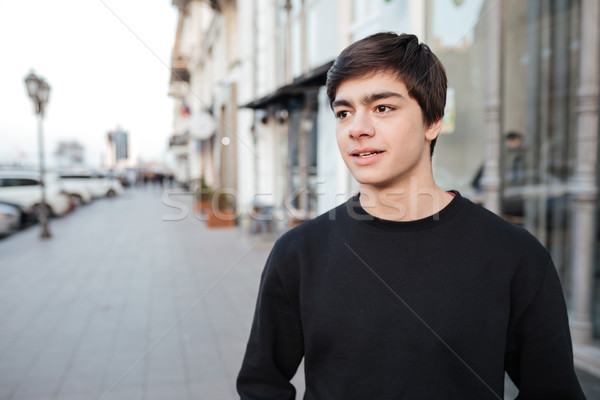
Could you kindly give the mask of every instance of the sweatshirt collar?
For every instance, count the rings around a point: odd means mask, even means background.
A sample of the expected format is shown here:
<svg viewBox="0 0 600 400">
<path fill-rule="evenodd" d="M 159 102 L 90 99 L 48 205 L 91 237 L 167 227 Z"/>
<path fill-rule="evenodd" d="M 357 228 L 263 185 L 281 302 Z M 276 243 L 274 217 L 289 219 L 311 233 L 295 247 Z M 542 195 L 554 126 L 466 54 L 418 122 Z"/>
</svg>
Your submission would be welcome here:
<svg viewBox="0 0 600 400">
<path fill-rule="evenodd" d="M 391 231 L 415 231 L 434 228 L 443 225 L 454 217 L 462 208 L 466 204 L 467 200 L 461 196 L 459 192 L 453 190 L 448 192 L 454 196 L 454 197 L 447 206 L 438 212 L 430 216 L 421 219 L 410 221 L 397 221 L 382 219 L 369 214 L 361 205 L 359 199 L 360 193 L 352 197 L 346 204 L 348 213 L 351 218 L 357 220 L 359 223 L 380 229 Z"/>
</svg>

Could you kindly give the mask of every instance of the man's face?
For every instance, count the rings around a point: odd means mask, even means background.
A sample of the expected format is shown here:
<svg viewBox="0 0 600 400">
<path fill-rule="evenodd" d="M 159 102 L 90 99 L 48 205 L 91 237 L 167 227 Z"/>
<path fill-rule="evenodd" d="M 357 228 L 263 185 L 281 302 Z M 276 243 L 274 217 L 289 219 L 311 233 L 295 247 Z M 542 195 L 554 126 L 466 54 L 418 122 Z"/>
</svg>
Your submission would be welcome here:
<svg viewBox="0 0 600 400">
<path fill-rule="evenodd" d="M 332 105 L 336 118 L 336 129 L 337 143 L 345 163 L 354 177 L 362 186 L 367 185 L 380 189 L 406 187 L 411 179 L 431 178 L 430 151 L 430 142 L 437 137 L 441 126 L 440 121 L 427 127 L 424 122 L 421 109 L 417 101 L 409 96 L 407 86 L 393 74 L 384 72 L 344 81 L 339 87 Z"/>
</svg>

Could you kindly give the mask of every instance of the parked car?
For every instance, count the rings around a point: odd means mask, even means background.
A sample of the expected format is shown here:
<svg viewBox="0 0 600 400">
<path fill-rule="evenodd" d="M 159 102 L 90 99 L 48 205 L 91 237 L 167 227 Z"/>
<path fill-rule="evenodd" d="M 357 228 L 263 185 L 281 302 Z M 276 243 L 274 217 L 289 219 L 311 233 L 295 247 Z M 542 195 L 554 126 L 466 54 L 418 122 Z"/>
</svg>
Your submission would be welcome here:
<svg viewBox="0 0 600 400">
<path fill-rule="evenodd" d="M 91 202 L 93 198 L 89 180 L 86 179 L 72 178 L 72 175 L 59 175 L 59 185 L 65 192 L 69 193 L 74 200 L 77 205 L 87 204 Z"/>
<path fill-rule="evenodd" d="M 11 234 L 18 230 L 21 226 L 22 213 L 19 207 L 6 203 L 0 203 L 0 238 Z"/>
<path fill-rule="evenodd" d="M 69 192 L 69 188 L 77 188 L 80 190 L 85 190 L 90 194 L 92 198 L 108 197 L 112 197 L 122 193 L 123 188 L 120 182 L 115 178 L 105 176 L 101 174 L 87 173 L 64 173 L 60 175 L 60 182 Z"/>
<path fill-rule="evenodd" d="M 122 194 L 123 190 L 123 185 L 117 176 L 110 174 L 104 175 L 99 175 L 103 180 L 105 187 L 107 197 L 113 197 Z"/>
<path fill-rule="evenodd" d="M 2 170 L 0 173 L 0 201 L 14 204 L 21 208 L 24 212 L 30 215 L 39 215 L 42 210 L 42 195 L 40 185 L 40 177 L 38 172 L 19 170 Z M 46 179 L 45 186 L 46 202 L 50 216 L 60 216 L 65 214 L 73 209 L 74 203 L 69 194 L 62 190 L 55 179 L 50 174 Z"/>
</svg>

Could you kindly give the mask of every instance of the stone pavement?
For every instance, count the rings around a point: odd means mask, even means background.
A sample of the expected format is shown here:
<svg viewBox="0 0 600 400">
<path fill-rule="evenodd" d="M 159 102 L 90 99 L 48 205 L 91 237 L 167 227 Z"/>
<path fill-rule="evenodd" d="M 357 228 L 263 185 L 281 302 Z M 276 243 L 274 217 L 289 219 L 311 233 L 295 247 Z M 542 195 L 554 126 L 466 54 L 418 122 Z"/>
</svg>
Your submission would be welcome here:
<svg viewBox="0 0 600 400">
<path fill-rule="evenodd" d="M 250 238 L 240 228 L 208 230 L 189 208 L 187 214 L 174 203 L 191 206 L 191 196 L 171 196 L 170 207 L 164 202 L 159 188 L 128 189 L 118 198 L 98 200 L 62 218 L 51 220 L 52 240 L 39 240 L 39 227 L 35 226 L 0 241 L 0 400 L 88 400 L 147 400 L 236 399 L 235 381 L 248 337 L 261 270 L 270 249 L 270 243 Z M 600 379 L 581 373 L 589 399 L 600 399 Z M 302 373 L 293 381 L 303 394 Z"/>
<path fill-rule="evenodd" d="M 39 227 L 35 226 L 0 241 L 0 399 L 26 400 L 57 399 L 145 399 L 232 399 L 236 397 L 234 384 L 248 336 L 260 275 L 269 247 L 258 243 L 251 243 L 240 229 L 209 230 L 190 211 L 187 217 L 177 221 L 165 221 L 165 216 L 179 214 L 178 210 L 163 204 L 159 188 L 128 190 L 119 198 L 98 200 L 62 218 L 51 220 L 52 240 L 39 240 Z M 178 199 L 190 203 L 191 197 Z"/>
</svg>

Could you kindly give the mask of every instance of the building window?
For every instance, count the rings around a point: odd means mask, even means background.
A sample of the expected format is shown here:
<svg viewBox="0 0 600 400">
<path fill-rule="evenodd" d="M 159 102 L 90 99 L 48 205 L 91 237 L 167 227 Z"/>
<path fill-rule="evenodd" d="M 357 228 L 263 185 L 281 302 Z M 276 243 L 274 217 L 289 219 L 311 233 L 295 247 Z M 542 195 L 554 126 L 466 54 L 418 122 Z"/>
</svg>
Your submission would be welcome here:
<svg viewBox="0 0 600 400">
<path fill-rule="evenodd" d="M 283 86 L 288 81 L 290 73 L 289 70 L 289 56 L 288 52 L 290 47 L 289 43 L 288 24 L 288 12 L 285 0 L 280 0 L 277 2 L 275 15 L 276 19 L 275 30 L 276 56 L 277 60 L 276 65 L 276 87 Z"/>
<path fill-rule="evenodd" d="M 353 0 L 353 9 L 352 18 L 354 22 L 359 22 L 363 20 L 371 18 L 375 14 L 376 10 L 376 5 L 374 0 Z M 375 0 L 378 1 L 384 1 L 382 0 Z"/>
<path fill-rule="evenodd" d="M 480 20 L 484 0 L 477 0 L 460 3 L 446 0 L 429 0 L 427 4 L 426 37 L 425 41 L 445 66 L 448 80 L 447 100 L 442 130 L 437 142 L 433 158 L 434 172 L 436 179 L 442 187 L 457 189 L 466 196 L 476 200 L 481 196 L 479 175 L 482 171 L 485 134 L 486 70 L 486 19 Z"/>
<path fill-rule="evenodd" d="M 331 13 L 336 11 L 335 4 L 331 2 L 316 0 L 280 0 L 278 4 L 276 26 L 277 59 L 280 70 L 278 77 L 283 75 L 283 79 L 278 79 L 278 87 L 285 84 L 316 67 L 320 66 L 334 57 L 337 50 L 337 45 L 335 33 L 337 32 L 337 20 L 330 17 Z M 320 27 L 328 27 L 325 31 L 320 30 Z"/>
<path fill-rule="evenodd" d="M 505 5 L 503 100 L 503 111 L 502 122 L 504 137 L 503 155 L 504 213 L 535 235 L 550 251 L 564 283 L 568 280 L 569 240 L 568 181 L 573 172 L 576 128 L 575 102 L 579 54 L 579 34 L 580 18 L 579 1 L 557 2 L 506 0 Z"/>
</svg>

